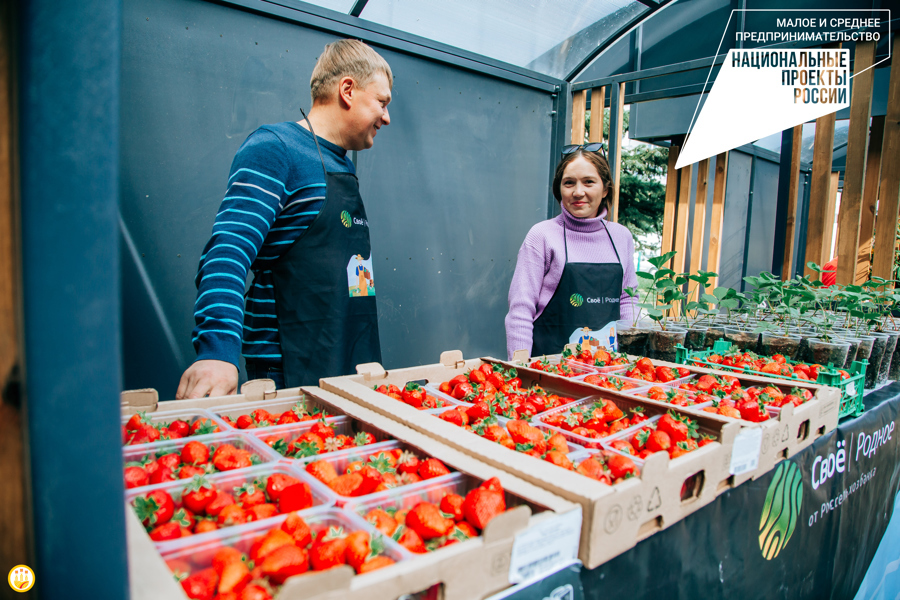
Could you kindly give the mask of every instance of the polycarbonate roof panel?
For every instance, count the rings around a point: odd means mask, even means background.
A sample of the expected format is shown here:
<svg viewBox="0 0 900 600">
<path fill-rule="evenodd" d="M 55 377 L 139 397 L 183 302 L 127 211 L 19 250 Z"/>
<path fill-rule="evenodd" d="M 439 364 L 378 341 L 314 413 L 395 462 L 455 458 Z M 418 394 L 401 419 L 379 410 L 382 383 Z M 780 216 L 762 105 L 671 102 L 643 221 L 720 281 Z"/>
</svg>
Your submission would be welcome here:
<svg viewBox="0 0 900 600">
<path fill-rule="evenodd" d="M 618 33 L 621 25 L 648 9 L 638 2 L 626 0 L 465 0 L 370 0 L 360 16 L 364 19 L 521 67 L 525 67 L 561 78 L 570 64 L 576 63 L 598 45 L 593 39 L 587 45 L 580 39 L 586 32 L 592 38 L 605 38 Z M 584 55 L 575 57 L 568 57 L 574 51 Z"/>
<path fill-rule="evenodd" d="M 350 12 L 355 2 L 354 0 L 303 0 L 316 6 L 337 11 L 346 14 Z"/>
</svg>

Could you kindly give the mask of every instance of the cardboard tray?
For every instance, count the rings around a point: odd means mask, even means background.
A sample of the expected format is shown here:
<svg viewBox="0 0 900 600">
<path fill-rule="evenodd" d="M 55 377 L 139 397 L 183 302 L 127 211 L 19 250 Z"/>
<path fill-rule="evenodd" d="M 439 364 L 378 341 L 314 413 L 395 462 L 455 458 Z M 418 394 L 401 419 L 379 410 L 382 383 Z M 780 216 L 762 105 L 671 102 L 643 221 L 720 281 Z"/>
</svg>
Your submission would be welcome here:
<svg viewBox="0 0 900 600">
<path fill-rule="evenodd" d="M 654 533 L 678 521 L 709 503 L 719 494 L 735 485 L 735 478 L 730 475 L 731 451 L 734 439 L 741 428 L 740 424 L 700 414 L 693 415 L 704 430 L 716 432 L 719 441 L 670 461 L 665 453 L 652 454 L 645 462 L 640 476 L 609 486 L 533 457 L 511 450 L 375 391 L 373 387 L 384 384 L 403 386 L 406 382 L 426 380 L 438 384 L 487 362 L 498 363 L 507 368 L 512 364 L 489 358 L 464 360 L 461 351 L 443 352 L 440 364 L 389 371 L 376 364 L 358 365 L 359 375 L 325 379 L 320 382 L 321 386 L 455 448 L 495 467 L 504 470 L 582 506 L 583 512 L 580 558 L 587 568 L 594 568 L 627 550 Z M 539 383 L 547 390 L 576 398 L 599 394 L 597 389 L 579 382 L 538 371 L 519 369 L 524 384 Z M 647 404 L 637 399 L 609 394 L 623 408 Z M 655 409 L 660 412 L 672 407 L 665 405 Z M 682 498 L 682 488 L 687 490 L 687 497 Z"/>
<path fill-rule="evenodd" d="M 577 517 L 580 507 L 496 468 L 489 466 L 396 422 L 319 388 L 295 388 L 275 391 L 271 380 L 259 380 L 242 386 L 243 395 L 159 403 L 157 393 L 151 389 L 122 393 L 123 414 L 137 409 L 152 412 L 161 406 L 167 410 L 179 408 L 214 408 L 237 403 L 307 395 L 319 404 L 326 404 L 335 415 L 346 415 L 359 420 L 440 460 L 457 471 L 482 480 L 498 477 L 507 493 L 520 498 L 522 503 L 492 520 L 479 537 L 467 540 L 362 576 L 356 576 L 348 566 L 289 579 L 279 592 L 275 600 L 394 600 L 401 595 L 414 593 L 442 584 L 444 600 L 466 600 L 486 597 L 509 586 L 510 567 L 516 535 L 535 527 L 546 526 L 562 516 Z M 187 598 L 175 581 L 153 543 L 132 511 L 126 512 L 131 599 L 138 600 Z"/>
<path fill-rule="evenodd" d="M 745 429 L 759 426 L 763 428 L 759 465 L 751 477 L 756 479 L 774 468 L 777 463 L 794 455 L 837 427 L 842 392 L 838 389 L 811 382 L 778 380 L 774 378 L 737 373 L 725 370 L 717 370 L 691 365 L 674 363 L 652 359 L 655 365 L 686 369 L 695 375 L 709 374 L 726 375 L 737 378 L 744 386 L 773 386 L 785 389 L 793 387 L 810 390 L 813 395 L 812 399 L 798 407 L 792 405 L 783 407 L 777 417 L 761 423 L 757 423 L 711 414 L 694 407 L 676 407 L 667 403 L 641 398 L 642 402 L 672 408 L 690 415 L 702 415 L 727 422 L 738 423 Z M 516 367 L 520 372 L 544 373 L 523 367 Z M 612 392 L 616 396 L 622 395 L 633 397 L 628 391 Z M 567 379 L 551 374 L 544 374 L 556 380 Z M 598 387 L 586 384 L 591 390 L 602 390 Z M 735 483 L 742 482 L 740 477 Z M 635 360 L 641 357 L 633 356 Z"/>
</svg>

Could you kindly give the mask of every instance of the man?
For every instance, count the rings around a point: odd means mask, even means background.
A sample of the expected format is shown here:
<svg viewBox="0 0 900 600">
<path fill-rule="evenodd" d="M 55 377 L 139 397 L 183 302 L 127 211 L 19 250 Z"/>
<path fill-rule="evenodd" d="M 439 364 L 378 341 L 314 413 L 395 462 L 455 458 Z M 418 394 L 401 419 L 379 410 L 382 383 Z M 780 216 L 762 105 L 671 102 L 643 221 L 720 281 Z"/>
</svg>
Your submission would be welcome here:
<svg viewBox="0 0 900 600">
<path fill-rule="evenodd" d="M 233 160 L 226 194 L 200 261 L 193 342 L 199 358 L 181 377 L 177 399 L 231 394 L 237 392 L 239 355 L 243 351 L 249 378 L 274 378 L 277 388 L 317 384 L 320 377 L 351 373 L 356 364 L 381 360 L 374 295 L 350 298 L 346 285 L 347 263 L 357 255 L 371 259 L 367 220 L 353 166 L 346 151 L 370 149 L 379 128 L 390 123 L 388 109 L 393 81 L 390 67 L 382 57 L 358 40 L 341 40 L 326 46 L 310 77 L 312 107 L 306 120 L 262 126 L 249 136 Z M 254 280 L 243 304 L 247 269 L 254 271 Z"/>
</svg>

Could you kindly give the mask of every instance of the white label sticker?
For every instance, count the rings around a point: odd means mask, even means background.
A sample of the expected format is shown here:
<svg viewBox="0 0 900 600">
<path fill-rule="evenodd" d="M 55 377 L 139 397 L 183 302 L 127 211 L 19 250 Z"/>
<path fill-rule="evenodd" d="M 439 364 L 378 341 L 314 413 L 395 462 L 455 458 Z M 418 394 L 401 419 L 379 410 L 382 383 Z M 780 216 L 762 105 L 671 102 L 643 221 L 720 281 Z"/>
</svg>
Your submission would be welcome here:
<svg viewBox="0 0 900 600">
<path fill-rule="evenodd" d="M 510 583 L 519 583 L 542 573 L 552 572 L 562 565 L 568 563 L 577 558 L 578 554 L 582 522 L 582 511 L 580 505 L 576 509 L 545 521 L 538 525 L 527 529 L 516 535 L 511 556 L 509 578 Z"/>
<path fill-rule="evenodd" d="M 731 475 L 739 475 L 749 471 L 755 470 L 758 466 L 761 447 L 762 435 L 762 428 L 757 427 L 744 429 L 736 436 L 733 447 L 730 469 Z"/>
<path fill-rule="evenodd" d="M 845 389 L 845 393 L 848 397 L 853 398 L 855 398 L 856 394 L 855 386 L 855 382 L 847 385 Z"/>
</svg>

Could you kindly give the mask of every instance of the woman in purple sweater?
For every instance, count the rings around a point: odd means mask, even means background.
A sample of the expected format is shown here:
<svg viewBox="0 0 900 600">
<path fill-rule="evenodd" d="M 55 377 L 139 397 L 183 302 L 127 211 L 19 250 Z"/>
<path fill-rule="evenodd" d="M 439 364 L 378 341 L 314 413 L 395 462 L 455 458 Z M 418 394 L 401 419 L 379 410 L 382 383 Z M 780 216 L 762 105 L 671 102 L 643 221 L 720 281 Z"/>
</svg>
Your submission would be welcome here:
<svg viewBox="0 0 900 600">
<path fill-rule="evenodd" d="M 519 252 L 509 294 L 509 311 L 505 320 L 509 358 L 518 350 L 527 350 L 530 356 L 559 353 L 577 331 L 586 327 L 595 330 L 612 321 L 633 318 L 634 300 L 624 290 L 638 285 L 633 259 L 634 243 L 632 234 L 626 227 L 606 220 L 609 194 L 612 184 L 608 162 L 599 152 L 599 143 L 585 146 L 567 146 L 553 178 L 553 194 L 562 207 L 560 216 L 536 224 L 528 233 Z"/>
</svg>

